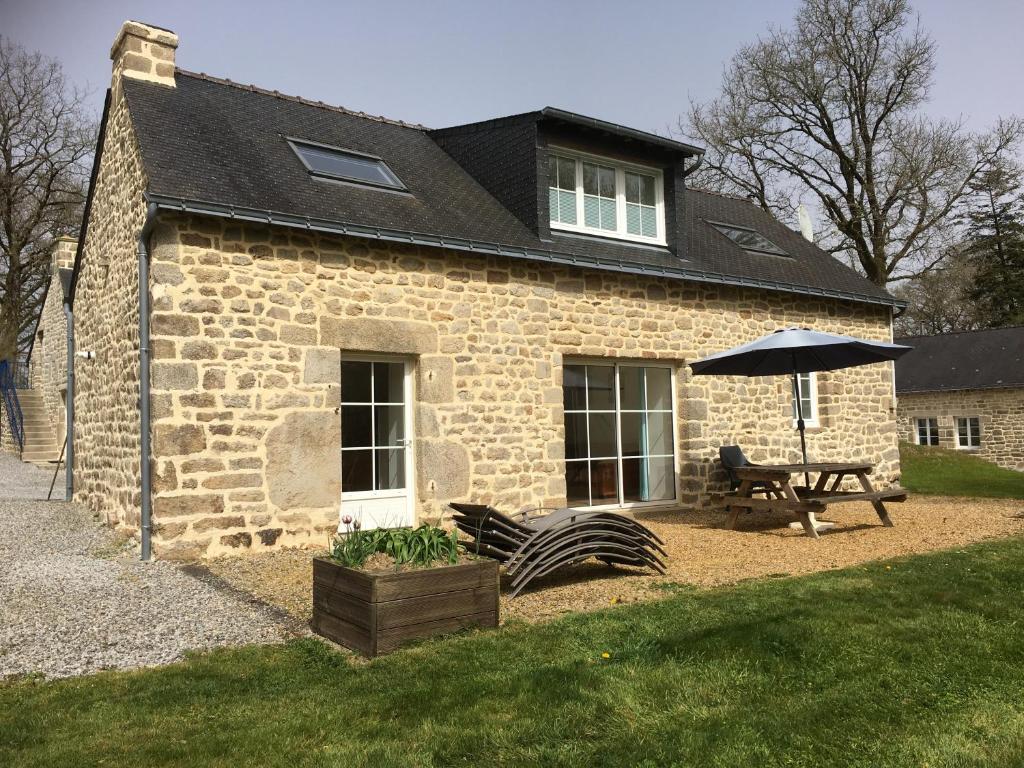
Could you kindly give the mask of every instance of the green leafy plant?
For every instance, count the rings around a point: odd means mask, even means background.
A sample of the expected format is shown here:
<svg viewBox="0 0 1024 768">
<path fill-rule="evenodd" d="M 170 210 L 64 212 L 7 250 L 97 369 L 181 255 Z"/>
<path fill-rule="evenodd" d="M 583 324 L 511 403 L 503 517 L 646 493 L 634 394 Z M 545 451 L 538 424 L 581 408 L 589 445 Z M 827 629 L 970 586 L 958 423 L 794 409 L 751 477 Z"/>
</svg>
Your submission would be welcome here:
<svg viewBox="0 0 1024 768">
<path fill-rule="evenodd" d="M 458 561 L 459 548 L 456 530 L 449 532 L 435 525 L 424 524 L 414 528 L 377 529 L 363 532 L 358 521 L 346 515 L 342 520 L 346 530 L 333 538 L 330 554 L 331 558 L 342 565 L 354 568 L 362 567 L 373 554 L 382 553 L 391 557 L 397 566 L 408 565 L 423 567 L 439 562 L 446 562 L 453 565 Z"/>
</svg>

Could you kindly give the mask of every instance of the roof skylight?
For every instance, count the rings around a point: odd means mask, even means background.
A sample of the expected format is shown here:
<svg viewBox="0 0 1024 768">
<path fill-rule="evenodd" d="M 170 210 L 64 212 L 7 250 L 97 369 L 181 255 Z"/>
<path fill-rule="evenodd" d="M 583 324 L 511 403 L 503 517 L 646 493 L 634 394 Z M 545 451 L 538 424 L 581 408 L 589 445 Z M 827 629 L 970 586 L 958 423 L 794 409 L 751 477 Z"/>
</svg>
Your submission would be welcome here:
<svg viewBox="0 0 1024 768">
<path fill-rule="evenodd" d="M 288 139 L 289 144 L 309 172 L 314 176 L 382 187 L 404 190 L 405 186 L 383 160 L 377 157 L 325 145 L 292 139 Z"/>
<path fill-rule="evenodd" d="M 743 249 L 749 252 L 782 256 L 789 256 L 786 252 L 762 234 L 754 230 L 742 226 L 709 222 L 717 230 L 728 237 Z"/>
</svg>

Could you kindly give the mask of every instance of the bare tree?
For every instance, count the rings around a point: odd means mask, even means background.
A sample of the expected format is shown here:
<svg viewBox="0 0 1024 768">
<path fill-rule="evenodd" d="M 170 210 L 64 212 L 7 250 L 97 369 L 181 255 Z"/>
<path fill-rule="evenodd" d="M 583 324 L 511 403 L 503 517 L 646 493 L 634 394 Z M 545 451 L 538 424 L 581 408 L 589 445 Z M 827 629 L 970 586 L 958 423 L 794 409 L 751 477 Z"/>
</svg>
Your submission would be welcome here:
<svg viewBox="0 0 1024 768">
<path fill-rule="evenodd" d="M 958 122 L 928 120 L 918 111 L 927 100 L 935 66 L 935 45 L 916 21 L 907 0 L 803 0 L 792 29 L 772 29 L 766 37 L 742 48 L 727 66 L 720 96 L 708 104 L 693 104 L 680 129 L 709 150 L 695 183 L 746 197 L 787 219 L 789 201 L 809 193 L 835 228 L 822 245 L 858 265 L 877 284 L 927 271 L 941 259 L 943 225 L 974 179 L 989 166 L 995 156 L 1018 142 L 1023 129 L 1018 119 L 1003 120 L 990 134 L 972 135 Z"/>
<path fill-rule="evenodd" d="M 907 302 L 907 309 L 895 319 L 894 329 L 897 336 L 920 335 L 934 335 L 951 332 L 975 330 L 983 326 L 983 321 L 981 309 L 971 295 L 976 270 L 973 261 L 962 246 L 951 250 L 938 266 L 924 274 L 895 284 L 892 291 L 895 296 Z"/>
<path fill-rule="evenodd" d="M 68 84 L 58 61 L 28 51 L 0 36 L 0 360 L 27 348 L 50 270 L 49 253 L 54 237 L 78 232 L 88 173 L 88 159 L 93 149 L 96 132 L 95 121 L 88 116 L 83 104 L 85 94 Z"/>
</svg>

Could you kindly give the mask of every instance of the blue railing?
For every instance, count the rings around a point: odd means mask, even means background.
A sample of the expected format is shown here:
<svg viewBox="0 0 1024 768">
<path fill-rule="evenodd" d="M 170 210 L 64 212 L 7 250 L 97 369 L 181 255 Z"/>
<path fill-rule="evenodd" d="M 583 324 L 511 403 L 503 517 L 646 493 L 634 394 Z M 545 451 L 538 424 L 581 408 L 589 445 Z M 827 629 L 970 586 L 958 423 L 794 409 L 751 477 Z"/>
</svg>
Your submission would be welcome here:
<svg viewBox="0 0 1024 768">
<path fill-rule="evenodd" d="M 8 360 L 0 361 L 0 397 L 3 401 L 5 412 L 7 416 L 7 425 L 14 440 L 18 445 L 20 451 L 24 449 L 24 439 L 23 416 L 17 394 L 17 384 L 15 374 Z M 0 430 L 4 426 L 0 424 Z"/>
</svg>

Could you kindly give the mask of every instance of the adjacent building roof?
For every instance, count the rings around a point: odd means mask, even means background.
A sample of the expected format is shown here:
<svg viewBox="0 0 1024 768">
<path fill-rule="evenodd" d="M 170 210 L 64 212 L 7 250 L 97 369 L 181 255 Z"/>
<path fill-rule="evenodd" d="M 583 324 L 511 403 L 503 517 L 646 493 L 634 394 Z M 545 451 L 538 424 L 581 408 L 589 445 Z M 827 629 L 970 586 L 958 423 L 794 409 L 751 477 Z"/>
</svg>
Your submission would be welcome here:
<svg viewBox="0 0 1024 768">
<path fill-rule="evenodd" d="M 384 119 L 178 70 L 175 89 L 129 78 L 122 81 L 149 181 L 149 200 L 167 208 L 401 242 L 415 242 L 483 254 L 496 254 L 704 282 L 758 287 L 898 306 L 892 296 L 747 201 L 687 189 L 683 241 L 675 250 L 558 233 L 543 239 L 497 200 L 421 126 Z M 286 139 L 301 139 L 383 159 L 409 192 L 378 189 L 355 184 L 311 178 Z M 528 116 L 568 123 L 686 155 L 701 151 L 684 143 L 547 107 Z M 788 252 L 791 258 L 749 253 L 709 225 L 712 220 L 756 229 Z"/>
<path fill-rule="evenodd" d="M 914 348 L 896 361 L 896 389 L 898 394 L 936 391 L 1024 387 L 1024 326 L 956 333 L 933 336 L 916 336 L 895 339 L 897 343 L 909 345 Z"/>
</svg>

